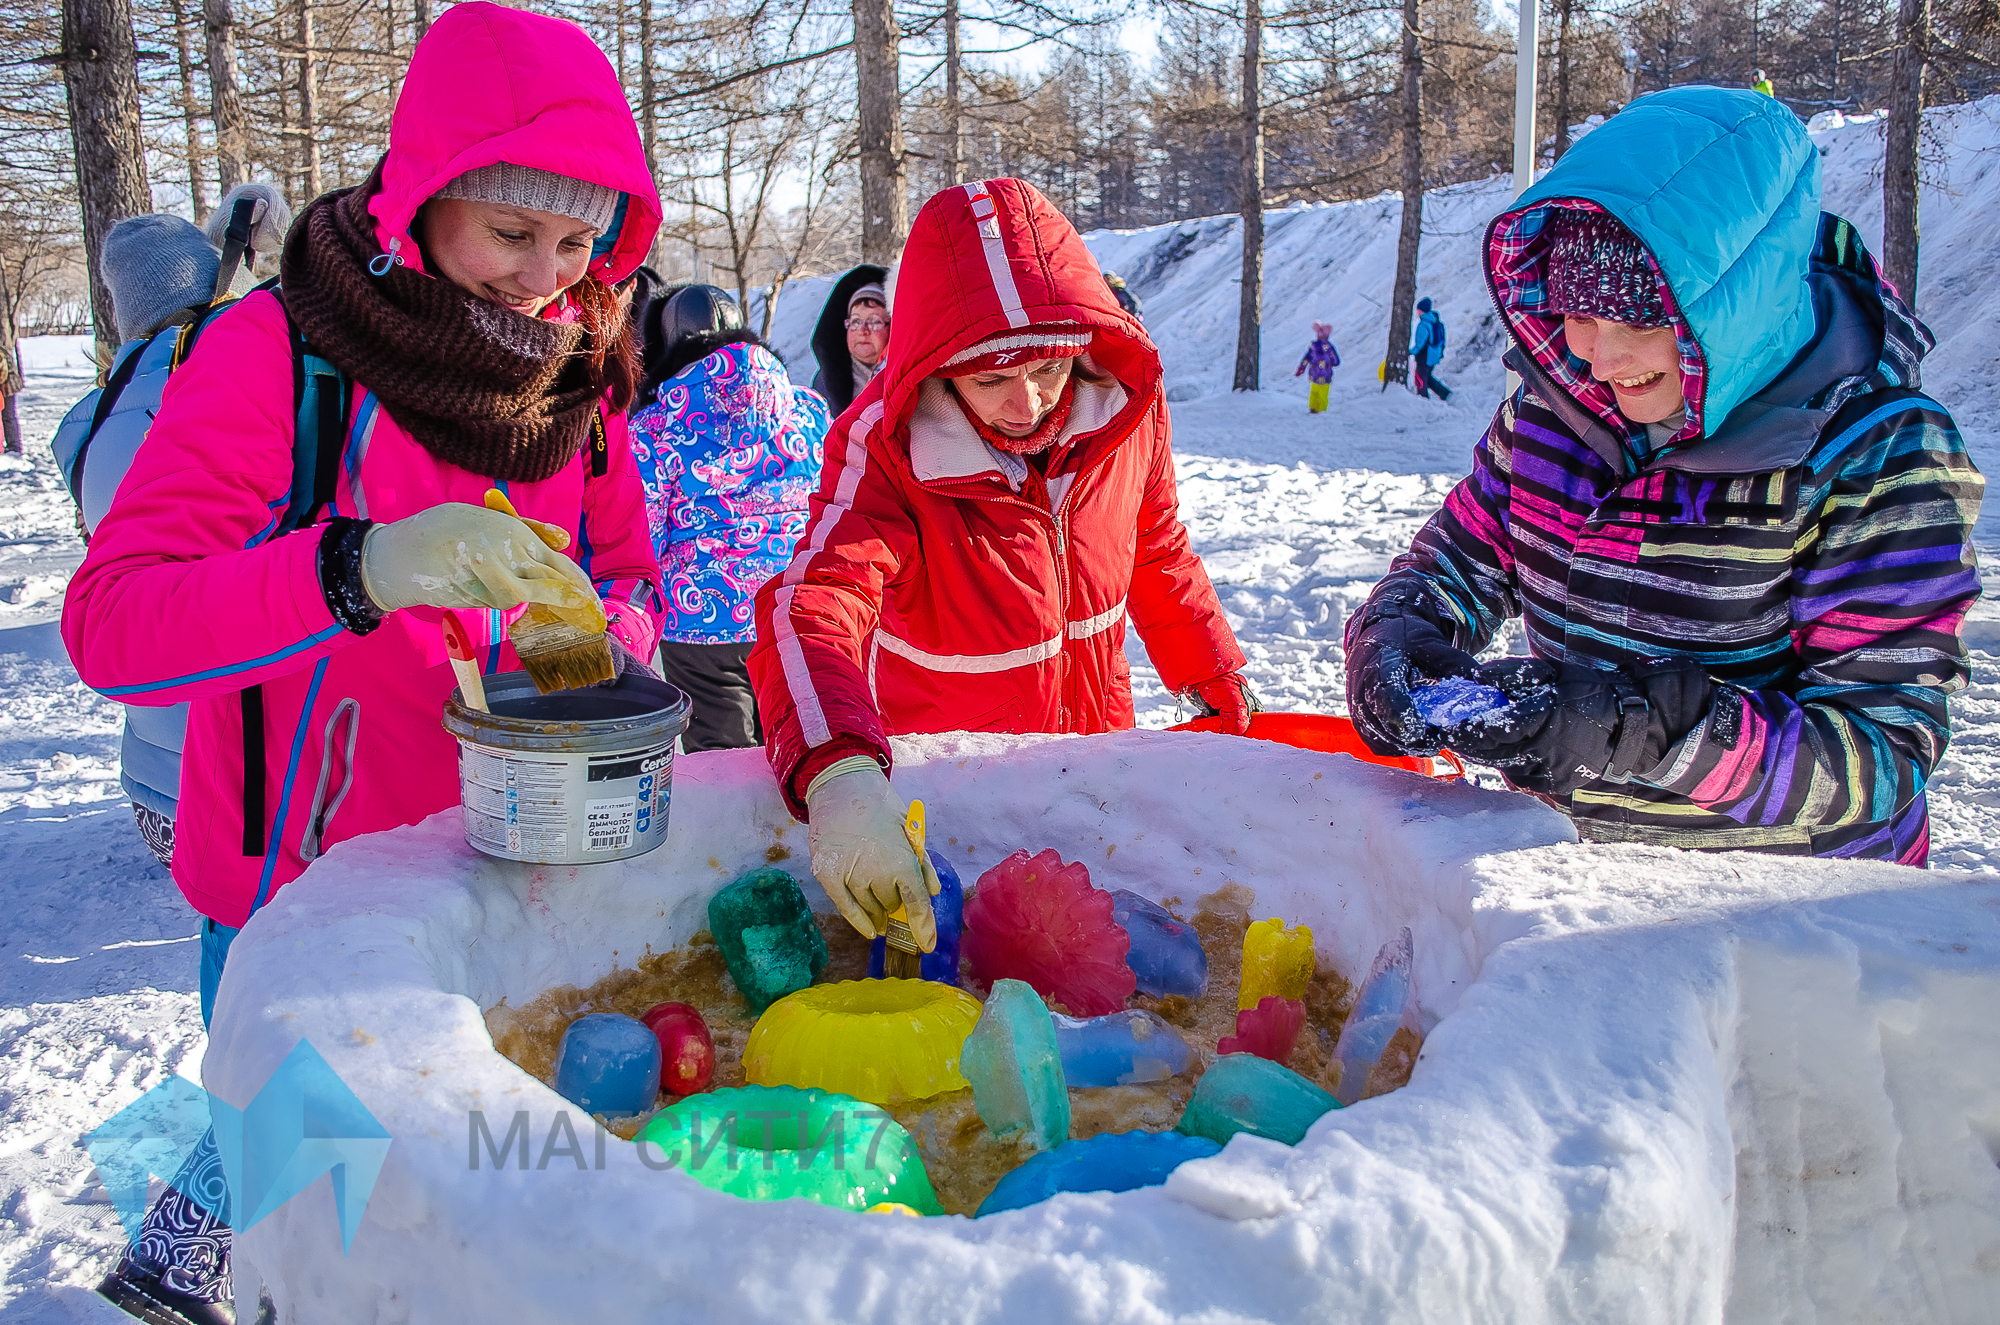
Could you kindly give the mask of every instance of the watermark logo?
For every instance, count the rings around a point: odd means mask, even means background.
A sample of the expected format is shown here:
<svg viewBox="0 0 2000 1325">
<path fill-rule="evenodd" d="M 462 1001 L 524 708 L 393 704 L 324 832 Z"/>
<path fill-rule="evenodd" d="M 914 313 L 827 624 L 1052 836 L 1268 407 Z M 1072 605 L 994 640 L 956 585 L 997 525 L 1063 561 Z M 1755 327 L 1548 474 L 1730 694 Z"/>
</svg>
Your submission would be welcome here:
<svg viewBox="0 0 2000 1325">
<path fill-rule="evenodd" d="M 330 1174 L 344 1254 L 349 1251 L 390 1146 L 391 1137 L 313 1047 L 302 1039 L 246 1108 L 239 1110 L 182 1077 L 169 1077 L 83 1139 L 129 1238 L 136 1241 L 144 1218 L 149 1179 L 155 1176 L 226 1221 L 238 1235 L 258 1224 L 323 1174 Z M 216 1191 L 212 1177 L 218 1163 L 226 1190 Z"/>
</svg>

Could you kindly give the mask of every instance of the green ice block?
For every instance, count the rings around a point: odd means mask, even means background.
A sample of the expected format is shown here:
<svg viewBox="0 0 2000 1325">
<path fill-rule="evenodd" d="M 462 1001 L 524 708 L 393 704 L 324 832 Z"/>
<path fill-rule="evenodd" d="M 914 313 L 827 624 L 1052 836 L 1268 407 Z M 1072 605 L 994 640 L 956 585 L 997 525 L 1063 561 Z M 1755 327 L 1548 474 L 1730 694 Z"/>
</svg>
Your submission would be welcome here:
<svg viewBox="0 0 2000 1325">
<path fill-rule="evenodd" d="M 1199 1081 L 1176 1130 L 1224 1143 L 1237 1132 L 1247 1132 L 1295 1146 L 1316 1119 L 1341 1106 L 1331 1095 L 1290 1069 L 1253 1054 L 1229 1054 L 1216 1059 Z"/>
<path fill-rule="evenodd" d="M 732 978 L 755 1014 L 779 998 L 808 986 L 826 966 L 830 955 L 798 882 L 785 871 L 770 867 L 753 870 L 715 895 L 708 906 L 709 927 Z"/>
</svg>

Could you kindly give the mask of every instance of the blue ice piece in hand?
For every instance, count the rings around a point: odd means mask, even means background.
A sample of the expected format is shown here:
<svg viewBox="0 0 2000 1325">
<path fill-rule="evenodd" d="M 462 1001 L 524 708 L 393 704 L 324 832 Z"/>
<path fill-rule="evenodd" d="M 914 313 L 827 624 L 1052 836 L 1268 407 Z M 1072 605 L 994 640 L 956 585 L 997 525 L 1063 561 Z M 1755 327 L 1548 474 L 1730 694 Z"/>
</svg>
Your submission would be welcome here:
<svg viewBox="0 0 2000 1325">
<path fill-rule="evenodd" d="M 993 1133 L 1003 1136 L 1026 1128 L 1036 1148 L 1049 1150 L 1068 1138 L 1071 1122 L 1070 1102 L 1062 1058 L 1051 1016 L 1041 996 L 1025 982 L 1005 978 L 995 982 L 978 1021 L 961 1050 L 959 1069 L 972 1086 L 977 1114 Z"/>
<path fill-rule="evenodd" d="M 959 959 L 963 928 L 963 903 L 962 884 L 953 867 L 935 850 L 926 852 L 938 875 L 941 887 L 939 894 L 930 900 L 936 926 L 937 942 L 934 950 L 921 956 L 918 978 L 959 986 Z M 885 977 L 886 938 L 878 937 L 871 942 L 867 973 L 870 978 Z"/>
<path fill-rule="evenodd" d="M 1064 1074 L 1070 1087 L 1099 1087 L 1165 1080 L 1186 1071 L 1192 1059 L 1192 1050 L 1181 1036 L 1158 1015 L 1139 1009 L 1129 1009 L 1085 1020 L 1052 1013 Z"/>
<path fill-rule="evenodd" d="M 1222 1146 L 1213 1140 L 1181 1134 L 1134 1131 L 1069 1141 L 1048 1153 L 1036 1156 L 1004 1176 L 978 1209 L 977 1217 L 1036 1204 L 1063 1191 L 1124 1191 L 1163 1184 L 1174 1169 L 1186 1161 L 1218 1154 Z"/>
<path fill-rule="evenodd" d="M 661 1078 L 661 1050 L 659 1040 L 649 1028 L 634 1018 L 614 1013 L 592 1013 L 579 1018 L 566 1029 L 559 1046 L 556 1080 L 557 1092 L 589 1113 L 615 1118 L 650 1111 L 654 1106 Z"/>
<path fill-rule="evenodd" d="M 1508 707 L 1511 701 L 1501 689 L 1463 677 L 1452 677 L 1416 689 L 1410 694 L 1418 716 L 1426 723 L 1434 728 L 1448 729 L 1478 720 L 1493 712 Z"/>
<path fill-rule="evenodd" d="M 1335 1056 L 1343 1067 L 1336 1094 L 1343 1105 L 1351 1105 L 1361 1099 L 1369 1074 L 1404 1019 L 1408 1005 L 1413 948 L 1412 931 L 1404 926 L 1395 938 L 1384 944 L 1358 994 L 1335 1048 Z"/>
<path fill-rule="evenodd" d="M 1205 993 L 1208 979 L 1207 958 L 1193 927 L 1181 921 L 1159 905 L 1128 889 L 1112 890 L 1114 920 L 1128 931 L 1131 941 L 1126 960 L 1136 977 L 1138 991 L 1157 996 L 1176 995 L 1197 998 Z"/>
</svg>

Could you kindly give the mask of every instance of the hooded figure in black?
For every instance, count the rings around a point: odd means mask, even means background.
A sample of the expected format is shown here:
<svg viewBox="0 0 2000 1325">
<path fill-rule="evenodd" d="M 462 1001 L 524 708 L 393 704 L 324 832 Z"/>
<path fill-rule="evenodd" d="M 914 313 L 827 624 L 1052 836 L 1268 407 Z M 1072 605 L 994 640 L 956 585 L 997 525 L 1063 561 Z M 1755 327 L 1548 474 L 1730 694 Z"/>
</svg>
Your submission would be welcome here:
<svg viewBox="0 0 2000 1325">
<path fill-rule="evenodd" d="M 889 321 L 888 302 L 884 289 L 888 274 L 887 268 L 863 263 L 849 270 L 834 284 L 813 332 L 812 347 L 819 368 L 811 387 L 826 398 L 835 417 L 846 411 L 883 359 L 879 355 L 874 365 L 858 365 L 850 344 L 849 319 Z M 874 299 L 882 306 L 878 309 L 867 306 L 866 299 Z M 862 300 L 861 311 L 851 313 L 851 306 Z"/>
</svg>

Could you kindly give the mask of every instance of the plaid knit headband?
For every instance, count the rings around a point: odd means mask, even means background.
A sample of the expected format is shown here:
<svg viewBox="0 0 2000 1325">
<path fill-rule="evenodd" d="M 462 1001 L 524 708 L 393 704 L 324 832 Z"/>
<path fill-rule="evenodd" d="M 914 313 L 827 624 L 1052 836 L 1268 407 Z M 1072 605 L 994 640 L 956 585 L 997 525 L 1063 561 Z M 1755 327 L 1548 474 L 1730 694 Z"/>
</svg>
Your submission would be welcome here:
<svg viewBox="0 0 2000 1325">
<path fill-rule="evenodd" d="M 1644 328 L 1666 327 L 1670 322 L 1655 270 L 1641 239 L 1610 215 L 1558 208 L 1548 219 L 1543 230 L 1547 243 L 1544 270 L 1550 308 L 1557 313 L 1604 319 Z"/>
</svg>

